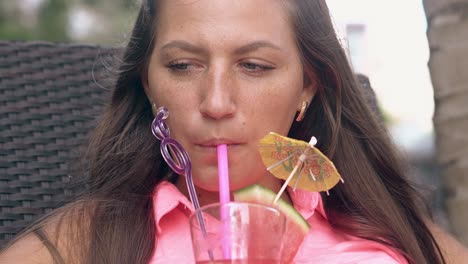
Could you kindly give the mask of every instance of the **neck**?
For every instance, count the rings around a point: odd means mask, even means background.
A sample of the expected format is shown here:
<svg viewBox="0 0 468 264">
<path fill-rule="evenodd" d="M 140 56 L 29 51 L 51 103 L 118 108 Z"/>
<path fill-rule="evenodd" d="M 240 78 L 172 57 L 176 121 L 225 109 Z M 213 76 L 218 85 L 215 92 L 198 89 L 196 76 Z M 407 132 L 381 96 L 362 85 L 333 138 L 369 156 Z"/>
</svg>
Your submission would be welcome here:
<svg viewBox="0 0 468 264">
<path fill-rule="evenodd" d="M 219 202 L 219 192 L 215 191 L 209 191 L 195 186 L 195 188 L 200 206 L 206 205 Z M 273 192 L 278 193 L 284 181 L 277 179 L 271 175 L 267 175 L 264 179 L 256 183 L 264 187 L 272 190 Z M 176 185 L 180 192 L 185 195 L 189 200 L 190 198 L 185 177 L 180 175 L 177 180 Z M 284 192 L 280 198 L 284 200 L 290 204 L 292 203 L 287 192 Z M 231 195 L 231 200 L 233 200 L 232 197 L 232 192 Z"/>
</svg>

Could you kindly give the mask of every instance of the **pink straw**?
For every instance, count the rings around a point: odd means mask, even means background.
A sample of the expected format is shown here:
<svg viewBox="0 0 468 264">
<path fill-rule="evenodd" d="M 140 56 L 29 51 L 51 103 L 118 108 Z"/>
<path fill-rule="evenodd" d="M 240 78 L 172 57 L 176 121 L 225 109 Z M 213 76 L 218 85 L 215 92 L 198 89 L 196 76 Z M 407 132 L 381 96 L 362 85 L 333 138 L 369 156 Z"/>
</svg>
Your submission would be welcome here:
<svg viewBox="0 0 468 264">
<path fill-rule="evenodd" d="M 228 169 L 228 163 L 227 144 L 222 144 L 217 146 L 218 169 L 219 185 L 219 195 L 221 207 L 221 217 L 222 221 L 226 224 L 223 231 L 225 235 L 222 237 L 224 237 L 222 245 L 223 245 L 223 254 L 225 259 L 230 259 L 230 246 L 228 234 L 229 234 L 226 229 L 228 225 L 229 217 L 229 213 L 228 208 L 222 206 L 230 202 L 229 172 Z"/>
<path fill-rule="evenodd" d="M 229 203 L 230 201 L 230 193 L 229 180 L 228 161 L 227 146 L 226 144 L 222 144 L 217 146 L 218 169 L 219 183 L 219 193 L 220 203 L 222 204 Z"/>
</svg>

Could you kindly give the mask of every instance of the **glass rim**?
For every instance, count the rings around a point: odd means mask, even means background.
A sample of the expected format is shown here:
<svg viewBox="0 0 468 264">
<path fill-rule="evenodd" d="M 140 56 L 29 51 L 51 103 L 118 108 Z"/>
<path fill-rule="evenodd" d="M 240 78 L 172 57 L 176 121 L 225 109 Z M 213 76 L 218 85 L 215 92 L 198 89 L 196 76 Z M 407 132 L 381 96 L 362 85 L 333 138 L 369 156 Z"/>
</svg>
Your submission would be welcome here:
<svg viewBox="0 0 468 264">
<path fill-rule="evenodd" d="M 240 205 L 244 205 L 245 207 L 260 208 L 269 209 L 267 210 L 278 214 L 278 216 L 282 216 L 282 217 L 286 218 L 286 215 L 281 211 L 277 208 L 272 205 L 267 205 L 259 203 L 248 202 L 244 202 L 230 201 L 232 202 L 224 203 L 217 202 L 215 203 L 211 203 L 203 206 L 198 209 L 195 210 L 190 214 L 189 219 L 190 223 L 194 217 L 195 219 L 198 213 L 199 214 L 210 210 L 211 209 L 218 207 L 218 208 L 222 208 L 223 206 Z"/>
</svg>

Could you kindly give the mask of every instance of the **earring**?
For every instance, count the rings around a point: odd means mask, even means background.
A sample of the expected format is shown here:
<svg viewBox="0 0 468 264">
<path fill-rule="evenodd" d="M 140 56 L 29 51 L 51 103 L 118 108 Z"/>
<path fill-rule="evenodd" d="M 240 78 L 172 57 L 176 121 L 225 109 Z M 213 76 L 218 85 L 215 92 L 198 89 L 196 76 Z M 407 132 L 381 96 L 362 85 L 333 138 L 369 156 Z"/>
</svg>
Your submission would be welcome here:
<svg viewBox="0 0 468 264">
<path fill-rule="evenodd" d="M 154 114 L 156 115 L 157 111 L 157 107 L 156 103 L 152 102 L 151 105 L 152 109 Z"/>
<path fill-rule="evenodd" d="M 298 122 L 302 121 L 305 115 L 306 109 L 307 111 L 308 103 L 307 101 L 304 101 L 303 100 L 301 109 L 296 119 L 297 123 Z"/>
</svg>

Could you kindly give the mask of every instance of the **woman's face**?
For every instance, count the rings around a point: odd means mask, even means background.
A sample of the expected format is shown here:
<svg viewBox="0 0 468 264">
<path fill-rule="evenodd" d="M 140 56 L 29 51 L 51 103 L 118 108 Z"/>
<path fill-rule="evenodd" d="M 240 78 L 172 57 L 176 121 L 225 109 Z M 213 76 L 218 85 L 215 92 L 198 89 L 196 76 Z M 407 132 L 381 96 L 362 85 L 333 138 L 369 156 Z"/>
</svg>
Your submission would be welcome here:
<svg viewBox="0 0 468 264">
<path fill-rule="evenodd" d="M 266 171 L 258 152 L 258 141 L 269 132 L 273 131 L 284 135 L 288 133 L 296 112 L 300 109 L 303 101 L 310 102 L 314 92 L 312 85 L 304 81 L 304 74 L 292 27 L 289 20 L 287 11 L 281 1 L 263 0 L 166 0 L 161 2 L 155 46 L 150 61 L 147 78 L 144 82 L 146 92 L 150 100 L 161 106 L 166 106 L 170 113 L 167 121 L 173 138 L 180 142 L 191 158 L 195 184 L 200 188 L 211 191 L 218 190 L 216 145 L 221 144 L 228 144 L 230 183 L 233 190 L 272 178 Z"/>
</svg>

